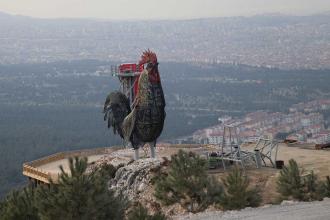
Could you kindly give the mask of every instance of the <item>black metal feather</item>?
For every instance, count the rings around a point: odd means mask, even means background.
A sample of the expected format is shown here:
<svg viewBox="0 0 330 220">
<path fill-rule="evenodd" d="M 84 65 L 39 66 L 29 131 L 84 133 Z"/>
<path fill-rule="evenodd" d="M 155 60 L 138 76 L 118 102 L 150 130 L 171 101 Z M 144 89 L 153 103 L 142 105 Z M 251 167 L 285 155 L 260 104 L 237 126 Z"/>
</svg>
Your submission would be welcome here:
<svg viewBox="0 0 330 220">
<path fill-rule="evenodd" d="M 114 134 L 119 134 L 123 139 L 123 132 L 121 127 L 122 123 L 127 115 L 131 112 L 129 100 L 128 99 L 123 93 L 117 91 L 115 92 L 111 92 L 107 97 L 104 106 L 104 120 L 107 120 L 108 128 L 113 127 L 113 130 Z"/>
</svg>

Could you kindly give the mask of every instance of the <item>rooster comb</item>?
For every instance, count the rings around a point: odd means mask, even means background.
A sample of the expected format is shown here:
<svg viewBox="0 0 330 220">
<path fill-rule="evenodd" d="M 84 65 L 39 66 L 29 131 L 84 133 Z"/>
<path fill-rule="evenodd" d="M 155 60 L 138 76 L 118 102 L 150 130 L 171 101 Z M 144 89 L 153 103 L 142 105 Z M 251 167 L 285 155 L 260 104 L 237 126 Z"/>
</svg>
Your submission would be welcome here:
<svg viewBox="0 0 330 220">
<path fill-rule="evenodd" d="M 157 57 L 155 53 L 148 49 L 149 50 L 144 51 L 139 62 L 140 66 L 142 64 L 151 63 L 156 64 L 157 62 Z"/>
</svg>

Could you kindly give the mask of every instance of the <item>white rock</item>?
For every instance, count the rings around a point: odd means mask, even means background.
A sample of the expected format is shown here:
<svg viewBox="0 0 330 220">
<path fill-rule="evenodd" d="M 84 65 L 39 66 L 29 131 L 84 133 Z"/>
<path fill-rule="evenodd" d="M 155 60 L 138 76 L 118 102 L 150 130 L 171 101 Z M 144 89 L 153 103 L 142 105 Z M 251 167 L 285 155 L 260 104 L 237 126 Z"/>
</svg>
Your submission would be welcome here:
<svg viewBox="0 0 330 220">
<path fill-rule="evenodd" d="M 150 170 L 154 169 L 160 166 L 161 161 L 157 159 L 147 158 L 149 159 L 141 159 L 133 162 L 118 169 L 115 175 L 115 179 L 110 180 L 109 184 L 111 189 L 115 190 L 117 193 L 121 193 L 129 199 L 134 199 L 137 195 L 145 190 L 147 186 L 150 181 L 152 175 L 150 175 Z"/>
<path fill-rule="evenodd" d="M 281 205 L 292 205 L 297 203 L 297 201 L 287 200 L 283 200 L 281 203 Z"/>
</svg>

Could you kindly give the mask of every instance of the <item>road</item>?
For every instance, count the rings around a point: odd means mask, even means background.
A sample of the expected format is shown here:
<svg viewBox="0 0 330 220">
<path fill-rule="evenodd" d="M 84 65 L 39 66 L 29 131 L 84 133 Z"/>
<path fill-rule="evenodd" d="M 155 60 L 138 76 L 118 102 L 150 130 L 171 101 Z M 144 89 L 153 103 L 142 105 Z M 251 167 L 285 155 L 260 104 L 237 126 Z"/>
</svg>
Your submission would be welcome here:
<svg viewBox="0 0 330 220">
<path fill-rule="evenodd" d="M 173 219 L 192 220 L 197 220 L 201 219 L 206 220 L 268 220 L 330 220 L 330 199 L 326 198 L 324 201 L 318 202 L 288 202 L 287 204 L 277 205 L 272 205 L 256 208 L 247 208 L 243 210 L 239 211 L 225 211 L 227 212 L 216 211 L 200 213 L 195 215 L 178 216 Z"/>
</svg>

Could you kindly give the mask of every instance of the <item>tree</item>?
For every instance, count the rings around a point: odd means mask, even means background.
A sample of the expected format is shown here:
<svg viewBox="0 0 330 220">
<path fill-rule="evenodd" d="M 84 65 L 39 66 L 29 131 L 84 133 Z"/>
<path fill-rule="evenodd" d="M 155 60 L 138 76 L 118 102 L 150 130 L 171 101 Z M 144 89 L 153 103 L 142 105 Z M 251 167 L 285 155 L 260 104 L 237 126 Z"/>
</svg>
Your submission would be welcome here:
<svg viewBox="0 0 330 220">
<path fill-rule="evenodd" d="M 97 169 L 87 172 L 87 158 L 70 158 L 69 163 L 70 173 L 68 173 L 60 166 L 61 172 L 58 184 L 56 184 L 51 181 L 49 187 L 40 187 L 37 192 L 38 199 L 37 204 L 40 216 L 42 220 L 54 220 L 60 219 L 75 220 L 118 219 L 123 219 L 126 202 L 119 196 L 115 196 L 113 191 L 109 190 L 107 186 L 107 178 L 102 177 L 103 170 Z"/>
<path fill-rule="evenodd" d="M 289 162 L 289 166 L 285 166 L 280 173 L 280 175 L 277 181 L 277 189 L 280 194 L 285 198 L 290 197 L 297 200 L 307 201 L 320 200 L 327 194 L 328 188 L 328 179 L 324 182 L 319 182 L 316 174 L 312 171 L 306 175 L 302 175 L 304 169 L 299 169 L 298 165 L 295 160 L 291 159 Z"/>
<path fill-rule="evenodd" d="M 128 216 L 128 220 L 165 220 L 167 219 L 165 215 L 161 213 L 157 213 L 154 215 L 150 215 L 148 214 L 148 210 L 140 204 L 139 204 L 133 208 L 130 212 Z"/>
<path fill-rule="evenodd" d="M 17 191 L 12 191 L 5 199 L 1 204 L 0 209 L 0 216 L 2 220 L 39 220 L 38 213 L 38 211 L 34 204 L 35 199 L 34 195 L 34 191 L 30 188 L 24 188 L 23 190 Z"/>
<path fill-rule="evenodd" d="M 277 181 L 277 190 L 282 196 L 287 197 L 291 197 L 298 200 L 305 200 L 304 189 L 304 184 L 302 176 L 302 170 L 300 170 L 296 161 L 292 159 L 289 160 L 289 164 L 288 166 L 284 166 L 282 170 L 280 171 L 280 175 Z"/>
<path fill-rule="evenodd" d="M 248 206 L 257 207 L 261 202 L 261 198 L 259 190 L 256 188 L 249 189 L 249 179 L 242 174 L 241 170 L 236 166 L 228 175 L 224 180 L 223 178 L 223 183 L 225 188 L 225 192 L 222 198 L 219 203 L 223 208 L 227 210 L 237 209 L 241 209 Z"/>
<path fill-rule="evenodd" d="M 327 176 L 325 181 L 320 184 L 320 188 L 319 189 L 322 196 L 323 197 L 330 197 L 330 177 L 328 176 Z"/>
<path fill-rule="evenodd" d="M 317 174 L 316 176 L 312 170 L 311 173 L 304 178 L 304 182 L 305 188 L 306 194 L 307 192 L 306 197 L 307 199 L 312 201 L 317 200 L 321 200 L 323 196 L 322 197 L 322 193 L 320 190 L 321 185 L 319 181 L 318 183 L 318 179 Z"/>
<path fill-rule="evenodd" d="M 105 162 L 99 165 L 100 166 L 95 167 L 96 171 L 95 169 L 96 172 L 100 172 L 99 174 L 107 181 L 115 177 L 116 172 L 119 168 L 123 166 L 123 164 L 120 164 L 117 166 L 116 167 L 111 164 L 105 163 Z"/>
<path fill-rule="evenodd" d="M 220 198 L 223 191 L 220 183 L 215 180 L 208 177 L 206 172 L 207 162 L 194 153 L 180 150 L 177 154 L 172 156 L 169 170 L 167 175 L 162 175 L 155 183 L 155 197 L 161 201 L 165 205 L 170 205 L 176 203 L 180 203 L 180 205 L 189 211 L 194 212 L 204 211 L 210 204 L 214 203 L 213 198 L 214 197 Z"/>
</svg>

